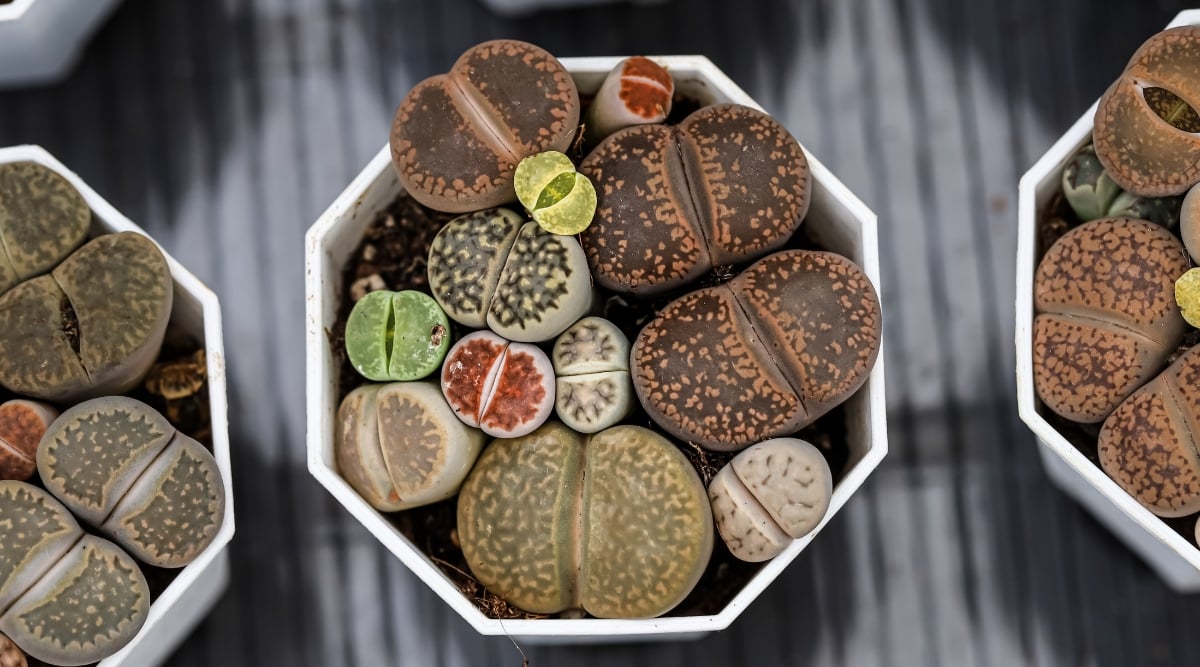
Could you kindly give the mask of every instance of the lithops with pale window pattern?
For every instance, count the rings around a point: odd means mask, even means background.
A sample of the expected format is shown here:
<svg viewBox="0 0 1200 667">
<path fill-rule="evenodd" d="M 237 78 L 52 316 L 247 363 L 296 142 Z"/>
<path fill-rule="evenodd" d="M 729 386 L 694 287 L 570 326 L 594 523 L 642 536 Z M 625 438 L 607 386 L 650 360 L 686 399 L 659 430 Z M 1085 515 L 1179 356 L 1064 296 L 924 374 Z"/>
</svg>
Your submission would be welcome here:
<svg viewBox="0 0 1200 667">
<path fill-rule="evenodd" d="M 27 400 L 16 399 L 0 404 L 0 480 L 27 481 L 36 471 L 36 456 L 39 444 L 48 427 L 58 415 L 57 411 L 49 405 Z"/>
<path fill-rule="evenodd" d="M 47 167 L 31 162 L 0 164 L 0 292 L 6 291 L 20 282 L 51 270 L 85 240 L 91 220 L 91 212 L 81 194 L 63 177 Z"/>
<path fill-rule="evenodd" d="M 553 409 L 555 397 L 554 371 L 550 360 L 542 350 L 534 345 L 510 342 L 490 331 L 478 331 L 464 337 L 451 349 L 442 368 L 441 387 L 446 400 L 459 420 L 471 427 L 477 427 L 492 437 L 516 437 L 528 434 L 545 422 Z"/>
<path fill-rule="evenodd" d="M 628 415 L 634 404 L 634 395 L 629 368 L 630 345 L 626 336 L 610 321 L 597 317 L 588 317 L 580 320 L 556 339 L 551 356 L 556 375 L 555 410 L 558 417 L 564 424 L 581 433 L 594 433 L 615 425 Z"/>
</svg>

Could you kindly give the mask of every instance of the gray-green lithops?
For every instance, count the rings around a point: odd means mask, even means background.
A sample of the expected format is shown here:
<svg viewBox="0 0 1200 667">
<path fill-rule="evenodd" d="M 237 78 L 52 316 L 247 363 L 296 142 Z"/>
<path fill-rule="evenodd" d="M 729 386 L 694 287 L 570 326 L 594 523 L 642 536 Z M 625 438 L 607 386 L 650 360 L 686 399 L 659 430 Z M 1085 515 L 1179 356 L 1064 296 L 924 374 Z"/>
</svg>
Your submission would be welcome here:
<svg viewBox="0 0 1200 667">
<path fill-rule="evenodd" d="M 661 615 L 676 606 L 695 586 L 710 559 L 713 539 L 712 515 L 701 479 L 680 451 L 662 436 L 638 426 L 616 426 L 589 437 L 581 435 L 556 422 L 551 422 L 522 438 L 496 440 L 486 448 L 464 484 L 458 500 L 458 533 L 470 571 L 490 590 L 517 607 L 538 614 L 580 609 L 601 618 L 647 618 Z"/>
<path fill-rule="evenodd" d="M 395 292 L 380 290 L 367 294 L 356 303 L 346 322 L 345 341 L 347 354 L 355 370 L 371 381 L 407 381 L 418 380 L 431 374 L 439 367 L 450 345 L 449 321 L 439 304 L 426 294 L 413 290 Z"/>
<path fill-rule="evenodd" d="M 487 327 L 509 340 L 521 342 L 540 342 L 554 338 L 591 309 L 594 301 L 594 292 L 583 248 L 574 237 L 552 234 L 508 209 L 499 208 L 468 214 L 451 220 L 436 236 L 431 247 L 428 264 L 429 284 L 434 297 L 451 319 L 471 328 Z"/>
<path fill-rule="evenodd" d="M 792 541 L 808 534 L 821 522 L 828 508 L 833 490 L 832 475 L 826 460 L 814 445 L 796 438 L 776 438 L 751 446 L 737 455 L 715 475 L 709 487 L 709 497 L 719 533 L 734 556 L 744 561 L 757 562 L 768 560 L 782 552 Z"/>
<path fill-rule="evenodd" d="M 626 336 L 611 322 L 599 317 L 587 317 L 576 323 L 556 339 L 551 357 L 556 377 L 555 408 L 558 418 L 569 427 L 581 433 L 594 433 L 615 425 L 628 415 L 634 404 L 634 392 L 629 369 L 630 344 Z"/>
<path fill-rule="evenodd" d="M 77 515 L 119 543 L 142 562 L 161 567 L 183 567 L 200 554 L 214 539 L 224 519 L 225 492 L 220 473 L 213 456 L 199 443 L 174 429 L 163 416 L 149 406 L 129 397 L 113 396 L 90 400 L 68 409 L 51 426 L 43 438 L 38 451 L 38 469 L 45 487 Z"/>
<path fill-rule="evenodd" d="M 335 454 L 339 471 L 347 481 L 367 502 L 380 511 L 398 511 L 443 500 L 455 495 L 483 446 L 484 433 L 461 423 L 447 403 L 438 385 L 432 382 L 403 382 L 383 385 L 364 385 L 350 392 L 339 407 Z"/>
<path fill-rule="evenodd" d="M 1065 198 L 1080 221 L 1085 222 L 1108 217 L 1124 217 L 1149 220 L 1173 230 L 1179 223 L 1182 196 L 1144 197 L 1122 190 L 1104 169 L 1091 144 L 1079 149 L 1064 168 L 1062 176 L 1062 189 Z"/>
<path fill-rule="evenodd" d="M 22 281 L 48 271 L 85 241 L 91 218 L 91 212 L 81 194 L 62 176 L 48 168 L 33 162 L 19 162 L 0 165 L 0 294 Z"/>
</svg>

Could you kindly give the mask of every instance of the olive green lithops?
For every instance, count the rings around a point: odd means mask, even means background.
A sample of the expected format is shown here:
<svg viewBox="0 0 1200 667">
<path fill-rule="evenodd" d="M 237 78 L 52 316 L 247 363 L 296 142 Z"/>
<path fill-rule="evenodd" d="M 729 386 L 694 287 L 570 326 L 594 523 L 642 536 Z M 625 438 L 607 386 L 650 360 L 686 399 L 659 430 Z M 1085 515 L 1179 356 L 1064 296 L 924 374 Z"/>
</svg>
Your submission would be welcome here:
<svg viewBox="0 0 1200 667">
<path fill-rule="evenodd" d="M 466 426 L 456 417 L 437 384 L 430 382 L 399 382 L 382 385 L 363 385 L 349 393 L 339 408 L 335 455 L 339 472 L 367 502 L 380 511 L 392 512 L 432 503 L 451 497 L 456 493 L 482 448 L 484 435 L 480 430 Z"/>
<path fill-rule="evenodd" d="M 0 633 L 0 667 L 27 667 L 27 660 L 23 651 L 19 648 L 7 637 Z"/>
<path fill-rule="evenodd" d="M 63 413 L 46 432 L 38 450 L 38 469 L 45 487 L 77 515 L 126 548 L 130 553 L 143 562 L 160 567 L 183 567 L 201 553 L 214 539 L 224 519 L 225 492 L 219 469 L 211 453 L 196 441 L 174 429 L 163 416 L 148 405 L 126 396 L 96 398 L 75 406 Z"/>
<path fill-rule="evenodd" d="M 91 220 L 91 212 L 81 194 L 63 177 L 49 168 L 33 162 L 19 162 L 0 165 L 0 294 L 21 281 L 49 271 L 80 245 L 85 240 Z"/>
<path fill-rule="evenodd" d="M 496 440 L 487 446 L 464 484 L 458 500 L 458 534 L 469 568 L 483 585 L 515 606 L 535 614 L 580 610 L 601 618 L 650 618 L 671 610 L 692 590 L 709 562 L 713 541 L 712 515 L 702 481 L 682 453 L 664 437 L 638 426 L 618 426 L 587 437 L 555 422 L 551 422 L 522 438 Z"/>
<path fill-rule="evenodd" d="M 381 290 L 367 294 L 356 303 L 347 320 L 345 338 L 347 354 L 355 370 L 368 379 L 375 381 L 408 381 L 421 379 L 436 371 L 450 346 L 449 320 L 437 302 L 428 295 L 412 290 L 396 292 Z"/>
<path fill-rule="evenodd" d="M 51 406 L 38 402 L 19 399 L 14 399 L 0 405 L 0 480 L 11 480 L 24 481 L 29 479 L 36 470 L 36 452 L 41 439 L 50 424 L 58 416 L 58 412 Z"/>
<path fill-rule="evenodd" d="M 630 344 L 626 336 L 611 322 L 599 317 L 587 317 L 576 323 L 556 339 L 551 357 L 556 377 L 555 410 L 558 417 L 564 424 L 581 433 L 594 433 L 616 424 L 628 415 L 634 405 L 633 388 L 629 367 Z"/>
<path fill-rule="evenodd" d="M 573 162 L 564 154 L 557 151 L 548 151 L 522 159 L 515 170 L 515 188 L 518 199 L 538 224 L 547 231 L 554 234 L 571 235 L 581 232 L 591 223 L 596 207 L 596 193 L 593 185 L 586 177 L 576 171 Z"/>
</svg>

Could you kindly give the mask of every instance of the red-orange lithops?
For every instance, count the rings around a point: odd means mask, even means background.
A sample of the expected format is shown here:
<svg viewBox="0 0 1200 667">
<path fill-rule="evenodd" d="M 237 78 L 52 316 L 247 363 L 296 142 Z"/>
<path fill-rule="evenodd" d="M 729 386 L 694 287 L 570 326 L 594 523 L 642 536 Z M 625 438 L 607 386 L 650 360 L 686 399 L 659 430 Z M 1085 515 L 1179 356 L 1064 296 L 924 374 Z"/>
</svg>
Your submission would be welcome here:
<svg viewBox="0 0 1200 667">
<path fill-rule="evenodd" d="M 549 358 L 541 349 L 531 344 L 513 343 L 489 331 L 477 331 L 462 338 L 450 351 L 443 366 L 441 382 L 444 395 L 457 417 L 470 426 L 479 428 L 492 437 L 508 438 L 526 435 L 545 422 L 553 409 L 555 397 L 554 370 Z"/>
<path fill-rule="evenodd" d="M 674 91 L 673 78 L 665 68 L 648 58 L 641 56 L 633 56 L 622 61 L 609 73 L 589 107 L 584 123 L 589 142 L 595 143 L 623 128 L 636 125 L 664 122 L 670 113 Z"/>
<path fill-rule="evenodd" d="M 32 477 L 37 468 L 37 451 L 39 443 L 49 426 L 59 414 L 52 406 L 36 402 L 18 399 L 8 401 L 0 405 L 0 480 L 10 480 L 25 481 Z"/>
</svg>

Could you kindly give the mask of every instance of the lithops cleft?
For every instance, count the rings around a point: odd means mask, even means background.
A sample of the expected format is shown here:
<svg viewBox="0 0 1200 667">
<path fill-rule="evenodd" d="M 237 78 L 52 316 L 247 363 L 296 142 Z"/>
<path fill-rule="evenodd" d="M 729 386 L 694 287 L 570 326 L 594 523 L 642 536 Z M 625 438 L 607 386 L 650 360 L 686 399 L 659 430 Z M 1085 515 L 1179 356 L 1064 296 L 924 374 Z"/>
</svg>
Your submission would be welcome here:
<svg viewBox="0 0 1200 667">
<path fill-rule="evenodd" d="M 0 405 L 0 480 L 27 481 L 36 471 L 36 457 L 39 444 L 48 427 L 59 414 L 52 406 L 33 401 L 14 399 Z"/>
<path fill-rule="evenodd" d="M 862 270 L 850 260 L 834 253 L 795 250 L 779 252 L 764 258 L 727 283 L 688 294 L 666 305 L 636 338 L 631 355 L 634 387 L 642 404 L 657 425 L 679 438 L 716 450 L 739 450 L 764 439 L 796 432 L 848 398 L 865 383 L 880 349 L 883 320 L 877 293 Z"/>
<path fill-rule="evenodd" d="M 517 197 L 533 219 L 548 233 L 564 235 L 574 235 L 584 230 L 592 221 L 596 207 L 596 192 L 591 182 L 584 176 L 578 173 L 569 157 L 558 151 L 549 151 L 525 158 L 518 164 L 515 174 L 515 186 Z"/>
<path fill-rule="evenodd" d="M 559 61 L 539 47 L 513 40 L 494 40 L 471 47 L 456 62 L 448 74 L 433 76 L 417 84 L 400 104 L 393 122 L 390 141 L 393 163 L 405 189 L 422 204 L 445 212 L 467 212 L 496 206 L 515 200 L 513 181 L 517 164 L 525 157 L 548 150 L 567 151 L 579 123 L 580 105 L 575 82 Z"/>
<path fill-rule="evenodd" d="M 142 562 L 159 567 L 176 568 L 188 564 L 206 548 L 216 536 L 224 518 L 225 492 L 219 469 L 211 453 L 193 439 L 177 431 L 155 409 L 133 398 L 115 396 L 94 399 L 77 405 L 63 413 L 48 429 L 38 450 L 38 470 L 45 487 L 78 516 L 116 541 Z"/>
<path fill-rule="evenodd" d="M 1065 418 L 1082 423 L 1102 422 L 1129 394 L 1156 375 L 1180 343 L 1186 327 L 1174 299 L 1174 283 L 1189 267 L 1187 254 L 1179 239 L 1163 228 L 1147 221 L 1126 219 L 1103 219 L 1082 225 L 1062 236 L 1044 255 L 1034 276 L 1033 370 L 1035 391 L 1048 408 Z"/>
<path fill-rule="evenodd" d="M 618 426 L 587 437 L 553 421 L 523 438 L 496 440 L 487 447 L 464 484 L 459 497 L 457 527 L 464 554 L 473 574 L 490 590 L 517 607 L 538 614 L 580 609 L 601 618 L 648 618 L 662 615 L 678 604 L 694 588 L 710 559 L 713 540 L 712 515 L 701 479 L 680 451 L 662 436 L 639 426 Z"/>
<path fill-rule="evenodd" d="M 627 416 L 633 407 L 633 389 L 629 367 L 630 344 L 625 335 L 610 321 L 597 317 L 588 317 L 580 320 L 556 339 L 551 356 L 556 375 L 555 410 L 558 417 L 564 424 L 576 431 L 587 434 L 594 433 L 615 425 Z"/>
<path fill-rule="evenodd" d="M 668 70 L 647 57 L 634 56 L 623 60 L 609 72 L 589 107 L 584 119 L 585 132 L 588 143 L 594 144 L 619 130 L 632 126 L 665 122 L 670 113 L 674 91 L 674 81 Z"/>
<path fill-rule="evenodd" d="M 91 219 L 91 211 L 80 193 L 62 176 L 48 168 L 33 162 L 20 162 L 0 165 L 0 294 L 22 281 L 49 271 L 85 241 Z"/>
<path fill-rule="evenodd" d="M 534 345 L 511 342 L 489 331 L 478 331 L 464 337 L 451 350 L 442 368 L 441 385 L 443 394 L 454 413 L 462 422 L 494 437 L 516 437 L 528 434 L 544 423 L 553 409 L 555 397 L 554 370 L 550 360 L 543 351 Z"/>
<path fill-rule="evenodd" d="M 352 365 L 358 373 L 373 381 L 405 381 L 418 380 L 432 374 L 440 365 L 450 345 L 449 320 L 437 302 L 426 294 L 412 290 L 396 292 L 380 290 L 368 294 L 356 302 L 346 322 L 345 338 L 346 350 Z"/>
<path fill-rule="evenodd" d="M 626 128 L 609 137 L 585 158 L 579 169 L 596 187 L 599 201 L 595 221 L 580 236 L 597 283 L 615 291 L 646 295 L 682 287 L 717 266 L 746 263 L 781 247 L 799 227 L 810 205 L 812 181 L 804 151 L 786 129 L 765 113 L 737 104 L 707 106 L 691 114 L 679 126 L 649 125 Z"/>
</svg>

